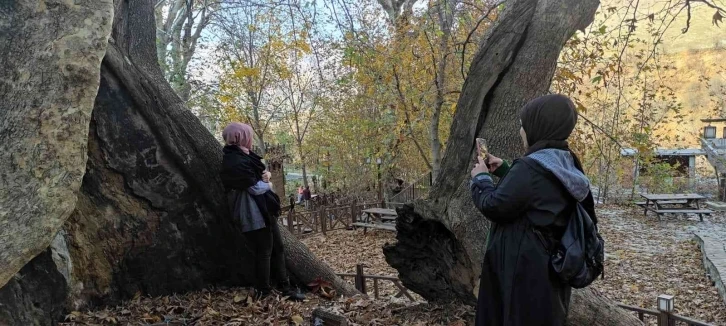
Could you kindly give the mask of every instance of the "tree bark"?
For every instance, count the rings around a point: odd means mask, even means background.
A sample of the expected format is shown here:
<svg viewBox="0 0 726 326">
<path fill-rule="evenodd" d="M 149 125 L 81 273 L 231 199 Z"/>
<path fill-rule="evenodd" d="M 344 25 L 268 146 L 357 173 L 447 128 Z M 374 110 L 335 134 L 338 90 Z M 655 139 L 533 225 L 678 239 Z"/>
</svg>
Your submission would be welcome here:
<svg viewBox="0 0 726 326">
<path fill-rule="evenodd" d="M 522 154 L 522 146 L 519 137 L 519 110 L 528 100 L 547 93 L 561 49 L 574 32 L 589 25 L 599 4 L 597 0 L 514 0 L 506 2 L 504 11 L 496 25 L 489 31 L 473 60 L 458 102 L 440 171 L 429 198 L 400 209 L 397 224 L 397 243 L 383 247 L 388 263 L 397 269 L 404 285 L 430 301 L 459 301 L 474 305 L 489 224 L 474 207 L 468 189 L 468 175 L 474 156 L 474 139 L 477 135 L 488 140 L 491 152 L 510 159 Z M 640 325 L 638 320 L 591 290 L 574 290 L 569 323 L 573 325 Z M 602 319 L 592 323 L 592 315 Z"/>
<path fill-rule="evenodd" d="M 221 146 L 186 107 L 165 79 L 158 64 L 154 42 L 154 0 L 116 0 L 113 33 L 100 70 L 101 81 L 96 98 L 87 143 L 88 161 L 81 163 L 86 169 L 75 209 L 42 259 L 35 259 L 7 286 L 0 289 L 0 325 L 27 324 L 25 320 L 35 320 L 39 307 L 49 312 L 40 324 L 53 323 L 64 309 L 76 310 L 103 304 L 113 304 L 137 294 L 160 295 L 193 290 L 210 285 L 249 285 L 251 273 L 244 262 L 250 253 L 235 230 L 229 217 L 225 194 L 218 175 L 222 155 Z M 283 232 L 287 261 L 291 277 L 306 284 L 321 276 L 337 286 L 338 293 L 348 295 L 358 293 L 355 289 L 335 276 L 334 272 L 288 232 Z M 52 282 L 43 279 L 52 276 Z"/>
<path fill-rule="evenodd" d="M 5 285 L 14 274 L 49 245 L 53 237 L 73 210 L 85 167 L 88 124 L 99 83 L 99 69 L 111 29 L 113 10 L 112 0 L 94 1 L 82 0 L 75 3 L 66 1 L 14 1 L 0 3 L 0 104 L 0 267 L 0 286 Z"/>
</svg>

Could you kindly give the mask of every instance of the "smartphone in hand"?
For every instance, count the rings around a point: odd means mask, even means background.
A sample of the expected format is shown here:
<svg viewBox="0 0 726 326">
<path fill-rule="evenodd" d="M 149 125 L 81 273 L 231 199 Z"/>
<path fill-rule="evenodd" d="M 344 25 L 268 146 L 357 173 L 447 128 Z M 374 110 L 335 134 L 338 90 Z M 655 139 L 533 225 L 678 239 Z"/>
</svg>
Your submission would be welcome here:
<svg viewBox="0 0 726 326">
<path fill-rule="evenodd" d="M 482 138 L 476 138 L 477 150 L 477 156 L 483 160 L 488 167 L 489 166 L 488 161 L 488 149 L 486 140 Z"/>
</svg>

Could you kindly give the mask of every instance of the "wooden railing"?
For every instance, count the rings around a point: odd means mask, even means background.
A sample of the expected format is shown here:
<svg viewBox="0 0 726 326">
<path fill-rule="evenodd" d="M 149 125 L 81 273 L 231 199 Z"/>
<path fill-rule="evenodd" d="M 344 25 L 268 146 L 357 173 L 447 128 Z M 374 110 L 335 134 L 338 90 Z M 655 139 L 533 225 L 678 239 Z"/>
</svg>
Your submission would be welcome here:
<svg viewBox="0 0 726 326">
<path fill-rule="evenodd" d="M 289 206 L 282 207 L 283 214 L 278 219 L 280 225 L 287 228 L 292 233 L 298 236 L 308 234 L 313 234 L 322 232 L 324 234 L 329 231 L 352 228 L 352 224 L 358 221 L 362 214 L 362 210 L 375 207 L 380 207 L 381 203 L 370 203 L 358 204 L 354 202 L 348 205 L 326 207 L 326 206 L 313 207 L 312 209 L 305 209 L 301 207 L 303 205 Z"/>
<path fill-rule="evenodd" d="M 701 139 L 702 146 L 702 150 L 706 153 L 706 157 L 710 164 L 716 168 L 719 173 L 723 173 L 726 169 L 726 139 Z"/>
<path fill-rule="evenodd" d="M 405 187 L 399 192 L 388 197 L 386 201 L 392 204 L 399 204 L 408 203 L 412 202 L 417 199 L 422 198 L 428 195 L 430 188 L 432 184 L 432 176 L 431 171 L 422 176 L 417 180 L 413 182 Z"/>
<path fill-rule="evenodd" d="M 671 312 L 664 310 L 655 310 L 621 304 L 617 306 L 629 311 L 636 312 L 640 321 L 645 323 L 646 319 L 646 316 L 655 318 L 658 326 L 674 326 L 678 325 L 699 326 L 713 326 L 713 325 L 705 322 L 674 314 Z"/>
<path fill-rule="evenodd" d="M 675 314 L 671 311 L 675 308 L 671 302 L 670 311 L 664 310 L 656 310 L 638 307 L 622 304 L 617 304 L 620 308 L 637 313 L 638 318 L 641 322 L 645 322 L 647 317 L 654 317 L 658 326 L 674 326 L 678 325 L 697 326 L 715 326 L 711 324 Z M 394 297 L 399 298 L 403 296 L 407 297 L 410 301 L 415 302 L 416 300 L 402 284 L 399 279 L 395 277 L 374 275 L 365 275 L 363 271 L 363 264 L 356 264 L 356 273 L 338 273 L 337 275 L 343 278 L 348 277 L 353 277 L 355 281 L 355 288 L 364 294 L 368 295 L 367 279 L 373 280 L 373 285 L 374 299 L 380 298 L 379 284 L 379 280 L 390 281 L 400 290 Z"/>
<path fill-rule="evenodd" d="M 379 281 L 388 281 L 393 283 L 398 289 L 398 293 L 394 295 L 397 298 L 404 296 L 414 303 L 415 299 L 401 283 L 399 279 L 395 277 L 375 275 L 365 275 L 363 272 L 363 266 L 359 263 L 356 267 L 356 274 L 344 273 L 340 273 L 336 275 L 344 278 L 347 277 L 353 277 L 355 281 L 355 286 L 357 290 L 366 295 L 368 295 L 367 280 L 369 279 L 373 281 L 373 288 L 374 298 L 377 299 L 380 297 L 379 285 Z"/>
<path fill-rule="evenodd" d="M 716 138 L 712 139 L 702 139 L 705 141 L 709 142 L 713 148 L 714 147 L 716 149 L 726 149 L 726 139 L 722 138 Z"/>
</svg>

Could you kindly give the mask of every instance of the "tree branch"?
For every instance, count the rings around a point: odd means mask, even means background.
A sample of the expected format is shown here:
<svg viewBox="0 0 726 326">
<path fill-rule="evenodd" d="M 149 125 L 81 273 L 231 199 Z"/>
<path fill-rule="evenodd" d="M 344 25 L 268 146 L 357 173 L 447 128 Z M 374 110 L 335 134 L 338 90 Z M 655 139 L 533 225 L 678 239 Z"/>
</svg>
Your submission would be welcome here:
<svg viewBox="0 0 726 326">
<path fill-rule="evenodd" d="M 625 148 L 615 137 L 611 135 L 607 132 L 601 127 L 593 122 L 583 115 L 578 112 L 578 116 L 582 118 L 583 119 L 595 129 L 596 129 L 601 132 L 601 133 L 607 137 L 621 149 Z"/>
</svg>

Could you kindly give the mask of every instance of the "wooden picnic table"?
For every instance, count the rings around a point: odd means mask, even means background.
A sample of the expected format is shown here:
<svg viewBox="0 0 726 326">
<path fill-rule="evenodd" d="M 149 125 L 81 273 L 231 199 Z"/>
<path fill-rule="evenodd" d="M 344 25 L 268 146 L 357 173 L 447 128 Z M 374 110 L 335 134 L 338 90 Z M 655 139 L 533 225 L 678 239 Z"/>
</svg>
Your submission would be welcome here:
<svg viewBox="0 0 726 326">
<path fill-rule="evenodd" d="M 397 212 L 393 209 L 379 208 L 370 208 L 362 211 L 363 212 L 369 214 L 382 215 L 393 216 L 397 216 Z"/>
<path fill-rule="evenodd" d="M 362 210 L 365 215 L 362 222 L 353 223 L 354 226 L 364 227 L 364 234 L 367 233 L 367 228 L 373 228 L 386 230 L 391 231 L 395 231 L 395 224 L 386 222 L 395 222 L 397 215 L 396 211 L 392 209 L 380 208 L 371 208 Z"/>
<path fill-rule="evenodd" d="M 644 214 L 646 217 L 649 210 L 656 213 L 659 219 L 662 215 L 671 213 L 674 214 L 697 214 L 702 222 L 703 220 L 703 215 L 709 215 L 714 212 L 708 209 L 701 209 L 700 202 L 707 198 L 698 194 L 640 194 L 647 201 L 643 202 L 636 202 L 636 204 L 644 209 Z"/>
</svg>

